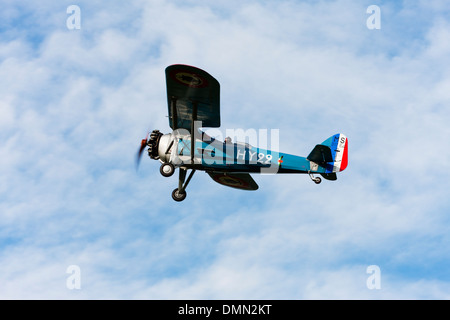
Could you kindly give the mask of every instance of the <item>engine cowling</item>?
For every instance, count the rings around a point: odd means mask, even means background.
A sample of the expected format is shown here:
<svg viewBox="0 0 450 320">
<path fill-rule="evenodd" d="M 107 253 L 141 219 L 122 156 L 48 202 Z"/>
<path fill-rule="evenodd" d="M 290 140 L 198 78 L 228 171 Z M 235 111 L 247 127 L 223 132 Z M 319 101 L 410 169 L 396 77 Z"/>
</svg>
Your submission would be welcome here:
<svg viewBox="0 0 450 320">
<path fill-rule="evenodd" d="M 173 143 L 174 138 L 172 134 L 162 134 L 159 130 L 155 130 L 150 134 L 150 138 L 148 141 L 148 154 L 152 159 L 159 160 L 165 163 L 168 163 L 170 159 L 170 150 Z"/>
<path fill-rule="evenodd" d="M 158 152 L 158 147 L 160 138 L 164 135 L 158 130 L 153 130 L 147 143 L 148 147 L 148 153 L 149 157 L 155 160 L 157 160 L 160 158 Z"/>
</svg>

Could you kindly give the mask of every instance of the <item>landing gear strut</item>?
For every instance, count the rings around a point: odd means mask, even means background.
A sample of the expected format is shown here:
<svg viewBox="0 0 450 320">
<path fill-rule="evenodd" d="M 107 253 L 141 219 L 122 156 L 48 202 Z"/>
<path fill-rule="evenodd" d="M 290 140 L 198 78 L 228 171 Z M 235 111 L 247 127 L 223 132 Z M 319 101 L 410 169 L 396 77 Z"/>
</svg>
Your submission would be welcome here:
<svg viewBox="0 0 450 320">
<path fill-rule="evenodd" d="M 180 168 L 179 175 L 179 184 L 178 188 L 174 189 L 172 193 L 172 197 L 174 200 L 179 202 L 184 200 L 185 199 L 187 194 L 186 192 L 186 188 L 195 172 L 195 169 L 192 169 L 187 179 L 188 180 L 185 180 L 187 171 L 188 170 L 184 168 Z"/>
<path fill-rule="evenodd" d="M 309 176 L 310 176 L 311 180 L 317 184 L 320 184 L 322 180 L 321 179 L 320 177 L 314 177 L 312 173 L 308 172 Z"/>
</svg>

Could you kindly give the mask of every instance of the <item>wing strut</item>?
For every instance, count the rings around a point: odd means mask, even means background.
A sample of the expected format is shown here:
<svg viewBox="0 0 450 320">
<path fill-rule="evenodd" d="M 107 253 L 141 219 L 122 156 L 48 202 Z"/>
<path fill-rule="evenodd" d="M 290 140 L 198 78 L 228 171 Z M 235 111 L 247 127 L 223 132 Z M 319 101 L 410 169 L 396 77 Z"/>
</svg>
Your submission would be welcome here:
<svg viewBox="0 0 450 320">
<path fill-rule="evenodd" d="M 171 102 L 171 108 L 172 122 L 173 130 L 177 129 L 178 121 L 177 117 L 176 108 L 177 98 L 173 96 L 172 95 Z"/>
<path fill-rule="evenodd" d="M 195 129 L 195 121 L 197 120 L 197 116 L 198 102 L 194 101 L 192 101 L 193 107 L 192 113 L 191 130 L 191 153 L 190 151 L 191 157 L 191 164 L 194 164 L 194 155 L 195 141 L 195 137 L 194 133 Z"/>
</svg>

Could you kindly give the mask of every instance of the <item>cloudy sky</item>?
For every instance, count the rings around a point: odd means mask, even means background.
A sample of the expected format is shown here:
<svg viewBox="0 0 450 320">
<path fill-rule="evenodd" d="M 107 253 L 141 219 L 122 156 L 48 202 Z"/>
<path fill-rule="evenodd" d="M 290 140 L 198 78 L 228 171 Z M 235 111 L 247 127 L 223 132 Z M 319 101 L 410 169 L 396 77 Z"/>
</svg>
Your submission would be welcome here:
<svg viewBox="0 0 450 320">
<path fill-rule="evenodd" d="M 450 10 L 447 0 L 421 1 L 268 1 L 206 0 L 184 1 L 25 1 L 1 0 L 0 30 L 0 299 L 450 299 L 450 197 L 450 150 L 448 146 L 450 115 Z M 187 200 L 177 204 L 170 196 L 177 183 L 177 175 L 166 179 L 159 174 L 159 163 L 145 157 L 137 174 L 133 158 L 148 129 L 169 132 L 165 86 L 164 69 L 174 63 L 192 64 L 211 73 L 221 84 L 222 129 L 279 129 L 280 151 L 306 156 L 314 146 L 335 133 L 345 133 L 349 140 L 349 166 L 335 182 L 325 181 L 316 186 L 306 175 L 253 175 L 260 188 L 254 193 L 219 186 L 205 173 L 197 172 L 188 188 Z M 373 4 L 380 9 L 380 29 L 369 29 L 367 8 Z M 76 12 L 66 9 L 73 4 L 79 7 L 79 28 L 72 28 Z"/>
</svg>

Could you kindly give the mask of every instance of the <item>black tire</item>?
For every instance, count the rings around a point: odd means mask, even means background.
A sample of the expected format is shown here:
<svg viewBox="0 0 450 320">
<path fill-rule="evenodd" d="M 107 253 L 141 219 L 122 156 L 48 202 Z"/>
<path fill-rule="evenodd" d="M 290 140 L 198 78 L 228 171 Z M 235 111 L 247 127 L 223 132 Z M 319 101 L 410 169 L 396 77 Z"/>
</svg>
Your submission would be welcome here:
<svg viewBox="0 0 450 320">
<path fill-rule="evenodd" d="M 180 194 L 178 191 L 178 188 L 177 188 L 175 189 L 174 189 L 172 193 L 172 197 L 174 200 L 179 202 L 184 200 L 185 199 L 187 195 L 186 191 L 184 191 L 184 192 Z"/>
<path fill-rule="evenodd" d="M 175 170 L 174 166 L 171 164 L 162 164 L 160 167 L 160 173 L 165 177 L 169 177 L 173 175 L 175 171 Z M 166 168 L 169 168 L 170 170 L 166 172 L 164 169 Z"/>
<path fill-rule="evenodd" d="M 320 177 L 316 177 L 315 179 L 314 177 L 314 181 L 316 184 L 320 184 L 322 180 L 321 179 Z"/>
</svg>

